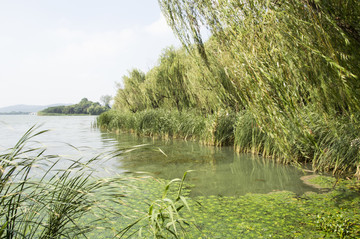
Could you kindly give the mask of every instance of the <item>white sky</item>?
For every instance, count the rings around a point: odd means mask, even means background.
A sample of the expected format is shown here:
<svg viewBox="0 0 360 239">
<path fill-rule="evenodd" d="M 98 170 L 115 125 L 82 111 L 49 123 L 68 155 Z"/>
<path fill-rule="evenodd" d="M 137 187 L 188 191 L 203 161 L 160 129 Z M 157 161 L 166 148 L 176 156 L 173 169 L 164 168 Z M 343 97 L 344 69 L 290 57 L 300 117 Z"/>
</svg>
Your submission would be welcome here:
<svg viewBox="0 0 360 239">
<path fill-rule="evenodd" d="M 93 101 L 99 101 L 101 95 L 116 95 L 116 89 L 115 82 L 120 82 L 123 75 L 133 68 L 138 68 L 146 72 L 155 65 L 163 48 L 173 45 L 181 46 L 161 15 L 157 0 L 8 0 L 0 0 L 0 107 L 18 104 L 39 105 L 46 105 L 56 103 L 77 103 L 85 97 Z"/>
</svg>

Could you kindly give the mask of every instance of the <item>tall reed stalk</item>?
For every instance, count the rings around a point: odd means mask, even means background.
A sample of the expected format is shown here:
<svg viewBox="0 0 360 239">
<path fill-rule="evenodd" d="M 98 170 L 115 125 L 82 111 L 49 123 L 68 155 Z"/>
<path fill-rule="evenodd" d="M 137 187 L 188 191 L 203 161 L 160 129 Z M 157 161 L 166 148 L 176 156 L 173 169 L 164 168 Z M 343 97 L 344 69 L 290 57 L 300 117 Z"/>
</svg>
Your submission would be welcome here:
<svg viewBox="0 0 360 239">
<path fill-rule="evenodd" d="M 86 237 L 85 234 L 92 226 L 80 226 L 77 220 L 87 213 L 95 202 L 88 194 L 100 187 L 99 183 L 90 180 L 91 174 L 87 168 L 93 159 L 85 163 L 74 159 L 66 169 L 54 169 L 62 164 L 61 160 L 65 160 L 55 156 L 45 156 L 45 149 L 31 147 L 27 147 L 33 138 L 47 131 L 38 131 L 36 127 L 31 127 L 18 142 L 15 146 L 0 156 L 0 234 L 1 238 L 72 238 L 80 236 Z"/>
</svg>

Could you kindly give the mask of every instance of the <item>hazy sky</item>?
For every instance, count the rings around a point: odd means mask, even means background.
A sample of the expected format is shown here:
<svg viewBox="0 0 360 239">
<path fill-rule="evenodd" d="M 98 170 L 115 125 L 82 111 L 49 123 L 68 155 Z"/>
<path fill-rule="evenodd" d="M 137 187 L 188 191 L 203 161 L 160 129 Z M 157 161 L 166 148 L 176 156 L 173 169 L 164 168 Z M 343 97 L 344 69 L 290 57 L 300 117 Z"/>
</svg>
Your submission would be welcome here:
<svg viewBox="0 0 360 239">
<path fill-rule="evenodd" d="M 115 82 L 120 82 L 123 75 L 127 74 L 128 70 L 135 68 L 147 71 L 157 63 L 157 59 L 163 48 L 173 45 L 180 45 L 162 17 L 157 0 L 19 0 L 0 0 L 0 107 L 18 104 L 44 105 L 56 103 L 78 103 L 84 96 L 93 101 L 99 101 L 100 96 L 108 94 L 114 96 L 116 92 Z"/>
</svg>

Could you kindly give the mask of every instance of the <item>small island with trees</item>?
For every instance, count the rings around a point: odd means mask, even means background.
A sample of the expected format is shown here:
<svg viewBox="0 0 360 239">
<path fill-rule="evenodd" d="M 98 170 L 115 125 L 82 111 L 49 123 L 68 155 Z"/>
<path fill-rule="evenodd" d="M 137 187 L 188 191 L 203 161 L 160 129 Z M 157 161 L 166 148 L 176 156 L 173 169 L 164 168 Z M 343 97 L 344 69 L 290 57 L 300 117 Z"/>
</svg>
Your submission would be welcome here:
<svg viewBox="0 0 360 239">
<path fill-rule="evenodd" d="M 112 97 L 107 95 L 101 97 L 101 101 L 102 103 L 89 101 L 87 98 L 83 98 L 78 104 L 59 106 L 49 107 L 43 110 L 38 112 L 38 115 L 99 115 L 109 110 L 110 109 L 110 105 L 109 105 L 111 98 Z"/>
</svg>

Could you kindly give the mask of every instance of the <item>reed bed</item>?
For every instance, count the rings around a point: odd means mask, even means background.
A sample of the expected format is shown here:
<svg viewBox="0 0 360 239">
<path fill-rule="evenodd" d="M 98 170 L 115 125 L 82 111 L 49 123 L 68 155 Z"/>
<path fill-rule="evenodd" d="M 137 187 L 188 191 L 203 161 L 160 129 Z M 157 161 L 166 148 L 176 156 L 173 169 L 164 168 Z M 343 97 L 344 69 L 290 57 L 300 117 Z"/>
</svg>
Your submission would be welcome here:
<svg viewBox="0 0 360 239">
<path fill-rule="evenodd" d="M 286 137 L 287 145 L 286 149 L 269 128 L 265 128 L 258 123 L 250 111 L 243 111 L 239 113 L 228 111 L 221 111 L 212 115 L 204 115 L 191 111 L 184 111 L 180 112 L 160 109 L 154 109 L 134 113 L 117 111 L 113 110 L 101 115 L 98 119 L 98 125 L 104 129 L 113 131 L 132 132 L 142 136 L 148 136 L 166 139 L 173 138 L 179 138 L 187 140 L 196 140 L 204 144 L 220 146 L 233 146 L 239 152 L 259 154 L 274 160 L 288 164 L 310 164 L 315 171 L 327 171 L 336 174 L 348 175 L 356 173 L 360 157 L 359 151 L 360 145 L 358 137 L 360 129 L 356 123 L 358 119 L 353 119 L 351 125 L 346 117 L 341 118 L 337 117 L 332 119 L 327 117 L 325 121 L 323 117 L 310 109 L 305 110 L 298 115 L 306 122 L 306 128 L 299 130 L 296 125 L 292 125 L 292 130 L 288 130 Z M 291 120 L 285 124 L 294 124 Z"/>
<path fill-rule="evenodd" d="M 235 114 L 223 111 L 215 115 L 201 116 L 203 115 L 190 111 L 181 111 L 183 112 L 160 109 L 150 109 L 135 113 L 127 112 L 122 112 L 114 110 L 105 113 L 99 116 L 97 122 L 98 126 L 101 128 L 114 131 L 132 132 L 144 136 L 156 137 L 165 139 L 172 138 L 179 138 L 187 140 L 197 140 L 205 144 L 221 146 L 224 145 L 231 145 L 234 140 L 233 128 L 234 126 Z"/>
</svg>

